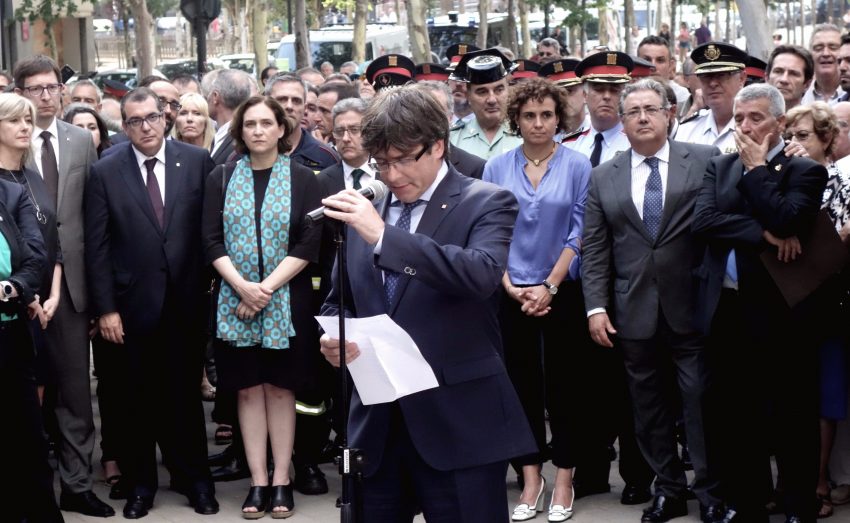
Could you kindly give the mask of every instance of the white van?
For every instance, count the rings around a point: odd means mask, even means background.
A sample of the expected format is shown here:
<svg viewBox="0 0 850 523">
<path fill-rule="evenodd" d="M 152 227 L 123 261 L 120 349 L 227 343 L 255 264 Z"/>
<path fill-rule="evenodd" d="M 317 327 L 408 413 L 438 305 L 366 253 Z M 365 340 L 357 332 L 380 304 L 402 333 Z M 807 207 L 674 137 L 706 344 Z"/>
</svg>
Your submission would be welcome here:
<svg viewBox="0 0 850 523">
<path fill-rule="evenodd" d="M 337 70 L 344 63 L 352 59 L 353 25 L 339 25 L 309 31 L 312 64 L 317 68 L 325 61 L 331 62 Z M 403 26 L 382 24 L 367 24 L 365 58 L 367 62 L 386 54 L 399 54 L 410 56 L 410 48 L 407 28 Z M 287 35 L 281 40 L 275 57 L 276 63 L 281 70 L 294 70 L 296 67 L 294 35 Z"/>
</svg>

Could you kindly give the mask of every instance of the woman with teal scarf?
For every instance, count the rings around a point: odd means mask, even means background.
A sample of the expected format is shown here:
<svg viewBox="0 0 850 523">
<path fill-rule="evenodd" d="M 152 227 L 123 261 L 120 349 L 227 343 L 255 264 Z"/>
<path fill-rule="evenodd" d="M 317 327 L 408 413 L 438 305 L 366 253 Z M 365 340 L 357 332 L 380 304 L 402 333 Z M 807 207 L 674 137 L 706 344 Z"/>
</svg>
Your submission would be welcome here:
<svg viewBox="0 0 850 523">
<path fill-rule="evenodd" d="M 219 374 L 218 389 L 238 391 L 238 412 L 252 484 L 242 509 L 244 519 L 258 519 L 268 510 L 275 519 L 292 516 L 294 507 L 289 471 L 295 430 L 295 393 L 309 384 L 315 374 L 312 366 L 318 345 L 318 332 L 311 314 L 312 284 L 306 266 L 317 261 L 322 227 L 311 227 L 305 219 L 306 213 L 320 205 L 321 190 L 312 170 L 290 161 L 288 138 L 296 123 L 287 118 L 281 106 L 271 99 L 254 95 L 237 109 L 229 129 L 237 150 L 243 157 L 239 161 L 217 167 L 206 181 L 204 209 L 204 236 L 206 257 L 222 278 L 216 311 L 215 355 Z M 267 468 L 267 438 L 271 441 L 274 471 L 270 486 Z"/>
</svg>

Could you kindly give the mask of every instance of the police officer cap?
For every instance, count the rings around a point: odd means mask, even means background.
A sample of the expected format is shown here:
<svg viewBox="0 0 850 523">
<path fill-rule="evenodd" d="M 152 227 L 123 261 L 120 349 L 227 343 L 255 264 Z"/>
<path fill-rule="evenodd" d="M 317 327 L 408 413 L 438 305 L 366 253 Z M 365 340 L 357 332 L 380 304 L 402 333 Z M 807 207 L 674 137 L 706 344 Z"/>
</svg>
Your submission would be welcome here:
<svg viewBox="0 0 850 523">
<path fill-rule="evenodd" d="M 639 57 L 632 57 L 634 64 L 631 74 L 632 79 L 635 79 L 648 77 L 655 73 L 656 67 L 650 62 Z"/>
<path fill-rule="evenodd" d="M 495 47 L 465 54 L 451 75 L 450 79 L 478 85 L 492 83 L 505 77 L 517 67 Z"/>
<path fill-rule="evenodd" d="M 577 76 L 581 77 L 583 81 L 597 83 L 627 83 L 631 80 L 630 74 L 634 66 L 634 62 L 628 54 L 617 51 L 603 51 L 591 55 L 585 58 L 577 65 L 575 70 Z"/>
<path fill-rule="evenodd" d="M 466 44 L 458 43 L 447 48 L 446 53 L 446 57 L 449 62 L 448 68 L 449 72 L 455 69 L 463 56 L 464 55 L 470 52 L 478 51 L 481 49 L 472 44 Z"/>
<path fill-rule="evenodd" d="M 697 75 L 722 72 L 739 71 L 744 69 L 749 57 L 747 53 L 733 45 L 720 42 L 709 42 L 694 49 L 691 54 L 691 59 L 696 63 L 695 72 Z"/>
<path fill-rule="evenodd" d="M 366 77 L 370 84 L 377 90 L 388 87 L 397 86 L 401 86 L 413 80 L 415 73 L 415 64 L 411 59 L 403 55 L 395 54 L 389 54 L 378 57 L 370 63 L 366 70 Z"/>
<path fill-rule="evenodd" d="M 518 59 L 513 62 L 515 66 L 512 76 L 512 80 L 518 80 L 537 77 L 541 66 L 539 63 L 524 59 Z"/>
<path fill-rule="evenodd" d="M 575 69 L 580 60 L 567 58 L 554 61 L 541 66 L 538 75 L 545 78 L 559 86 L 567 87 L 580 84 L 583 80 L 576 75 Z"/>
<path fill-rule="evenodd" d="M 745 70 L 747 74 L 747 83 L 762 83 L 765 81 L 767 65 L 764 61 L 754 56 L 749 56 Z"/>
<path fill-rule="evenodd" d="M 416 82 L 429 80 L 446 82 L 449 77 L 449 72 L 445 66 L 439 64 L 429 63 L 425 63 L 423 64 L 416 65 L 414 79 Z"/>
</svg>

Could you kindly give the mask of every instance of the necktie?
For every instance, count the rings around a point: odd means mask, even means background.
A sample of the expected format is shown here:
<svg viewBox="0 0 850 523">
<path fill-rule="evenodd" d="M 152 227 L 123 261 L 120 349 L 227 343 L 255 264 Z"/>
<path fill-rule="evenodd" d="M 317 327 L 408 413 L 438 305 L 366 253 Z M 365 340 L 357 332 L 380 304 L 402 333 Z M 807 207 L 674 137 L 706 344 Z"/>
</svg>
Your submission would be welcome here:
<svg viewBox="0 0 850 523">
<path fill-rule="evenodd" d="M 389 310 L 394 300 L 401 274 L 395 271 L 389 270 L 385 270 L 384 279 L 384 286 L 387 310 Z M 399 218 L 395 225 L 398 228 L 404 231 L 409 231 L 411 223 L 411 214 L 413 209 L 426 201 L 422 200 L 418 200 L 411 203 L 405 203 Z"/>
<path fill-rule="evenodd" d="M 157 162 L 157 158 L 150 158 L 144 162 L 147 171 L 146 186 L 151 203 L 156 218 L 161 229 L 164 224 L 164 206 L 160 189 L 157 179 L 154 172 L 154 167 Z"/>
<path fill-rule="evenodd" d="M 726 275 L 732 283 L 737 285 L 738 281 L 736 258 L 734 250 L 730 250 L 730 252 L 727 258 L 726 271 Z"/>
<path fill-rule="evenodd" d="M 353 188 L 360 191 L 361 187 L 360 179 L 366 172 L 359 168 L 353 170 L 351 174 L 353 179 Z"/>
<path fill-rule="evenodd" d="M 43 131 L 40 136 L 43 140 L 41 151 L 42 174 L 52 202 L 56 205 L 58 202 L 58 170 L 56 156 L 51 141 L 51 133 L 47 131 Z"/>
<path fill-rule="evenodd" d="M 603 140 L 603 136 L 601 133 L 597 133 L 594 138 L 594 147 L 591 155 L 590 160 L 592 167 L 596 167 L 600 162 L 602 150 Z"/>
<path fill-rule="evenodd" d="M 650 167 L 651 171 L 646 183 L 643 207 L 643 220 L 646 228 L 653 241 L 657 236 L 661 221 L 663 206 L 662 183 L 659 169 L 658 168 L 658 158 L 654 157 L 649 157 L 644 160 Z"/>
</svg>

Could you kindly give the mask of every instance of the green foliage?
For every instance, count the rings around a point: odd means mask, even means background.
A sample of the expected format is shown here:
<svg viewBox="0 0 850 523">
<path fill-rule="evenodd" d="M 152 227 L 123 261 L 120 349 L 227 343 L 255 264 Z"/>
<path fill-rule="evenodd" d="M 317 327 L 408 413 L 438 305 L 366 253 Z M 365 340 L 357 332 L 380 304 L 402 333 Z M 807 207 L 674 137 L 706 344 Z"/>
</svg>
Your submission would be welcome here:
<svg viewBox="0 0 850 523">
<path fill-rule="evenodd" d="M 166 16 L 169 11 L 177 10 L 179 6 L 179 0 L 147 0 L 147 9 L 153 19 Z"/>
<path fill-rule="evenodd" d="M 26 21 L 33 22 L 37 20 L 43 20 L 48 28 L 56 21 L 63 17 L 73 15 L 76 11 L 76 3 L 72 0 L 22 0 L 21 4 L 15 11 L 15 19 L 20 22 Z"/>
</svg>

